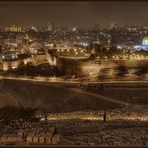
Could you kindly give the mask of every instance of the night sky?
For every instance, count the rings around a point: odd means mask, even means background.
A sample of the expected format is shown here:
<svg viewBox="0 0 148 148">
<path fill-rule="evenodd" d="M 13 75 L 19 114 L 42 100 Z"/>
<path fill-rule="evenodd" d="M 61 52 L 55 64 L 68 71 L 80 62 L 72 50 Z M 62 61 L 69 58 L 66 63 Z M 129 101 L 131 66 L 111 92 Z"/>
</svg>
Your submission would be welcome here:
<svg viewBox="0 0 148 148">
<path fill-rule="evenodd" d="M 79 27 L 88 26 L 94 26 L 94 24 L 99 24 L 102 26 L 108 27 L 112 21 L 113 22 L 118 24 L 127 25 L 143 25 L 148 26 L 148 3 L 116 3 L 118 2 L 111 3 L 105 2 L 107 3 L 0 3 L 0 26 L 6 26 L 15 24 L 18 25 L 22 26 L 26 26 L 26 27 L 34 25 L 35 26 L 46 26 L 47 22 L 51 22 L 59 26 L 61 25 L 72 26 L 81 26 Z"/>
</svg>

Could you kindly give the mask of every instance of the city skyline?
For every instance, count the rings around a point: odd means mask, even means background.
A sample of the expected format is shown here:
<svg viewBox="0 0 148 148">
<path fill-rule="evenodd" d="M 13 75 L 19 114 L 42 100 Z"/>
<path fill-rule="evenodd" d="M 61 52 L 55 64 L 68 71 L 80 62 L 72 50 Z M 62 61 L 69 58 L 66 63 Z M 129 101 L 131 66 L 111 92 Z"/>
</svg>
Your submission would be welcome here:
<svg viewBox="0 0 148 148">
<path fill-rule="evenodd" d="M 148 3 L 108 2 L 41 2 L 4 2 L 0 4 L 0 146 L 14 145 L 17 146 L 51 146 L 55 145 L 88 146 L 148 146 L 148 20 L 147 16 L 148 12 Z"/>
<path fill-rule="evenodd" d="M 106 2 L 98 3 L 87 3 L 89 2 L 81 3 L 62 3 L 56 2 L 54 3 L 0 3 L 0 26 L 10 26 L 14 24 L 20 26 L 24 27 L 28 27 L 33 25 L 38 26 L 46 26 L 48 22 L 51 22 L 58 26 L 73 26 L 84 27 L 93 26 L 96 24 L 100 24 L 100 25 L 105 27 L 109 27 L 111 22 L 113 22 L 120 25 L 135 25 L 148 26 L 148 21 L 147 17 L 148 9 L 147 11 L 148 3 L 120 3 L 114 2 L 110 3 Z"/>
</svg>

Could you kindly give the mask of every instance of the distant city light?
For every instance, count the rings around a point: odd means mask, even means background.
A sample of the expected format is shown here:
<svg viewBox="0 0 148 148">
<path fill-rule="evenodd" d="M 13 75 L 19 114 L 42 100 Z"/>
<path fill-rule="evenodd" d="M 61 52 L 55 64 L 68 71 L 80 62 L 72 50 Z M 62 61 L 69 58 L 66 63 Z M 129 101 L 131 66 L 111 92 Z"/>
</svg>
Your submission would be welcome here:
<svg viewBox="0 0 148 148">
<path fill-rule="evenodd" d="M 75 27 L 71 30 L 74 32 L 78 29 Z"/>
<path fill-rule="evenodd" d="M 118 49 L 122 49 L 122 46 L 120 45 L 117 46 Z"/>
</svg>

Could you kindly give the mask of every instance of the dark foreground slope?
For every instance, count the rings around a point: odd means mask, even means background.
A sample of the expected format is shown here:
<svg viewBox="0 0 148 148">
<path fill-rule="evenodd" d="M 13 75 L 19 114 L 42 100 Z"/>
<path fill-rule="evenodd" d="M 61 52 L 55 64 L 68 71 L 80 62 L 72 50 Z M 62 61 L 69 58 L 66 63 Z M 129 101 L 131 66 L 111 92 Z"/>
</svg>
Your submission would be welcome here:
<svg viewBox="0 0 148 148">
<path fill-rule="evenodd" d="M 20 104 L 24 106 L 28 106 L 35 107 L 43 108 L 50 112 L 65 112 L 83 110 L 95 110 L 109 108 L 116 108 L 121 106 L 118 104 L 107 101 L 94 97 L 78 93 L 75 93 L 65 89 L 48 84 L 40 83 L 36 83 L 24 81 L 12 80 L 0 80 L 0 107 L 8 105 L 16 105 Z"/>
</svg>

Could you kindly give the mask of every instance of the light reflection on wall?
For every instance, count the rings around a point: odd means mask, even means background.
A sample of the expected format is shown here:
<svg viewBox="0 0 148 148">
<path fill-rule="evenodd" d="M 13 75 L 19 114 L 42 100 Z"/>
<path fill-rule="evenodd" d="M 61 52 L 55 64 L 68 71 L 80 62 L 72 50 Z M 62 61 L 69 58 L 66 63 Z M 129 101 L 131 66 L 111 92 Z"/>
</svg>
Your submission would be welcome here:
<svg viewBox="0 0 148 148">
<path fill-rule="evenodd" d="M 92 75 L 97 75 L 99 72 L 103 67 L 104 66 L 91 62 L 88 62 L 84 63 L 81 65 L 82 73 L 85 75 L 94 76 Z"/>
</svg>

